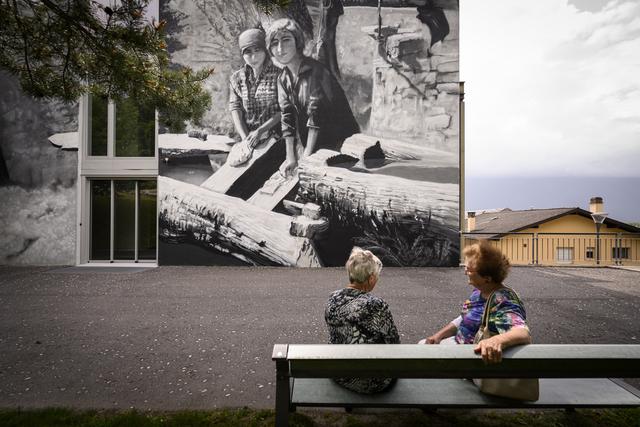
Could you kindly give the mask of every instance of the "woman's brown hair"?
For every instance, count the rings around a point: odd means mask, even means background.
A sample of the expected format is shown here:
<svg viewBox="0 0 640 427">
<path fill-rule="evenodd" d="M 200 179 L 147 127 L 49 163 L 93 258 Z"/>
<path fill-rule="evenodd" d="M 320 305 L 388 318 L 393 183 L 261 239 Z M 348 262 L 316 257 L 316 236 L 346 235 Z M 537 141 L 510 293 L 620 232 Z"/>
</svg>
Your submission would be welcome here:
<svg viewBox="0 0 640 427">
<path fill-rule="evenodd" d="M 480 276 L 486 277 L 490 277 L 494 283 L 501 284 L 507 276 L 511 265 L 507 257 L 495 246 L 486 240 L 480 240 L 479 242 L 466 247 L 463 252 L 464 257 L 472 263 L 474 268 Z"/>
</svg>

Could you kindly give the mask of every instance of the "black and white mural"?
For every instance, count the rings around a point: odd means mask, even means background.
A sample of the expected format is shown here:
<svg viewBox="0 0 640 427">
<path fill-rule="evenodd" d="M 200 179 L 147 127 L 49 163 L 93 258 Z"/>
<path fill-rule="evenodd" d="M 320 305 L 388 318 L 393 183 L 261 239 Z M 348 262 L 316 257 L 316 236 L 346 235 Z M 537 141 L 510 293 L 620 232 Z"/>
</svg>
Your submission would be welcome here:
<svg viewBox="0 0 640 427">
<path fill-rule="evenodd" d="M 0 228 L 0 265 L 54 265 L 75 263 L 76 226 L 77 133 L 78 107 L 60 102 L 35 100 L 22 92 L 18 79 L 2 71 L 0 75 Z M 65 145 L 68 140 L 76 141 L 71 148 Z"/>
<path fill-rule="evenodd" d="M 306 267 L 343 265 L 354 244 L 375 252 L 387 266 L 436 266 L 457 265 L 459 257 L 459 91 L 458 0 L 292 0 L 287 10 L 275 10 L 267 16 L 251 2 L 242 0 L 169 0 L 160 3 L 160 18 L 166 20 L 172 62 L 194 68 L 212 67 L 216 70 L 206 84 L 212 95 L 212 107 L 201 125 L 191 125 L 181 133 L 162 132 L 159 136 L 159 260 L 160 264 L 278 265 Z"/>
</svg>

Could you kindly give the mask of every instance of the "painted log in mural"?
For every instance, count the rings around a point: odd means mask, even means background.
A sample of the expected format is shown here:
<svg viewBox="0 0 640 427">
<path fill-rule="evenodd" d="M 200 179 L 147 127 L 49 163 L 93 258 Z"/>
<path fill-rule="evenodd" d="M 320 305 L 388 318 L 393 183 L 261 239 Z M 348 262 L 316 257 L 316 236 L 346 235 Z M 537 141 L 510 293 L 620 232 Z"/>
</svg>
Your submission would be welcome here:
<svg viewBox="0 0 640 427">
<path fill-rule="evenodd" d="M 264 156 L 268 155 L 270 151 L 277 149 L 276 144 L 279 139 L 272 137 L 258 145 L 255 149 L 250 152 L 250 158 L 241 163 L 231 165 L 230 162 L 226 162 L 213 174 L 201 186 L 212 191 L 226 194 L 243 175 L 254 172 L 253 170 L 254 165 L 259 164 L 258 160 Z M 239 144 L 235 144 L 232 150 L 241 150 L 246 148 Z"/>
<path fill-rule="evenodd" d="M 301 189 L 318 201 L 325 201 L 331 198 L 347 201 L 353 206 L 369 212 L 373 211 L 380 215 L 384 213 L 395 215 L 416 215 L 425 216 L 442 225 L 455 229 L 458 223 L 458 186 L 453 184 L 443 184 L 411 180 L 392 176 L 354 172 L 344 168 L 328 166 L 316 160 L 301 162 L 299 176 Z M 331 158 L 341 153 L 324 150 L 319 150 L 318 155 L 322 158 Z"/>
<path fill-rule="evenodd" d="M 240 199 L 221 194 L 190 184 L 159 176 L 158 183 L 161 196 L 159 201 L 161 236 L 163 232 L 188 234 L 195 242 L 232 255 L 250 264 L 263 265 L 281 265 L 303 267 L 320 267 L 321 263 L 315 251 L 312 241 L 306 238 L 291 235 L 292 217 L 252 207 Z"/>
<path fill-rule="evenodd" d="M 194 137 L 190 137 L 186 134 L 160 134 L 158 137 L 158 145 L 162 157 L 176 159 L 219 153 L 228 153 L 234 140 L 226 136 L 218 135 L 209 135 L 205 141 Z"/>
<path fill-rule="evenodd" d="M 341 149 L 342 153 L 358 158 L 362 164 L 365 160 L 382 156 L 384 159 L 392 161 L 407 160 L 415 160 L 428 161 L 429 167 L 456 167 L 458 162 L 458 157 L 456 153 L 431 148 L 393 139 L 376 137 L 364 134 L 356 134 L 346 139 Z"/>
</svg>

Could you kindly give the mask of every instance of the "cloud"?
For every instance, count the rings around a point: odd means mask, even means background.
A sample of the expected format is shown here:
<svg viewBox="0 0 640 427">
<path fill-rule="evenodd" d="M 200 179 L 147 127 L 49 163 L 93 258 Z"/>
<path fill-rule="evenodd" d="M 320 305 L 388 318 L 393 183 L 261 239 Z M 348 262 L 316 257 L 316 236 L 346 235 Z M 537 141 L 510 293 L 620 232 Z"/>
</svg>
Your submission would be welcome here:
<svg viewBox="0 0 640 427">
<path fill-rule="evenodd" d="M 589 11 L 593 12 L 598 11 L 605 7 L 610 0 L 569 0 L 568 4 L 575 6 L 578 10 L 583 11 Z"/>
<path fill-rule="evenodd" d="M 640 154 L 640 58 L 640 1 L 612 1 L 597 12 L 581 11 L 566 1 L 540 0 L 536 2 L 490 1 L 464 0 L 461 7 L 461 78 L 466 81 L 466 146 L 468 174 L 581 175 L 640 176 L 637 166 Z"/>
</svg>

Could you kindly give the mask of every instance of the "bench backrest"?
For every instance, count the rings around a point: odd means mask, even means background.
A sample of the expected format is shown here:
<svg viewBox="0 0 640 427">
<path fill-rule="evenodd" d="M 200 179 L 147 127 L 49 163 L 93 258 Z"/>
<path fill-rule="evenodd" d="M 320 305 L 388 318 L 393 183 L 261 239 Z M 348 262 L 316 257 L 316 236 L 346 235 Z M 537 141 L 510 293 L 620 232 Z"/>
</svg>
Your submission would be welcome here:
<svg viewBox="0 0 640 427">
<path fill-rule="evenodd" d="M 372 344 L 362 345 L 339 345 L 275 344 L 272 359 L 277 362 L 279 371 L 286 369 L 291 377 L 306 378 L 357 377 L 436 378 L 497 378 L 504 377 L 573 378 L 640 378 L 640 345 L 567 345 L 534 344 L 506 349 L 501 364 L 485 365 L 479 356 L 473 352 L 473 345 L 419 345 L 415 344 L 381 345 Z"/>
</svg>

